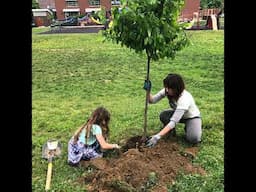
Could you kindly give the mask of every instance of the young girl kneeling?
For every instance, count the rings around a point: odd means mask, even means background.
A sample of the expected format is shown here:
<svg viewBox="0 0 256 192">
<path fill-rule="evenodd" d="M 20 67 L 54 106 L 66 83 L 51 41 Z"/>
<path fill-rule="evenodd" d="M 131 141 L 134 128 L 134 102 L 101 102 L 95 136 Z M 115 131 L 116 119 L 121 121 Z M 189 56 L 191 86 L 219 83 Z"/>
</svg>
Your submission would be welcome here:
<svg viewBox="0 0 256 192">
<path fill-rule="evenodd" d="M 109 131 L 109 126 L 108 126 L 110 119 L 110 113 L 103 107 L 98 107 L 92 114 L 85 124 L 78 129 L 69 141 L 68 146 L 68 163 L 71 165 L 76 165 L 82 160 L 88 160 L 101 157 L 103 156 L 102 148 L 104 150 L 119 148 L 121 147 L 117 144 L 111 144 L 107 142 L 107 139 Z"/>
</svg>

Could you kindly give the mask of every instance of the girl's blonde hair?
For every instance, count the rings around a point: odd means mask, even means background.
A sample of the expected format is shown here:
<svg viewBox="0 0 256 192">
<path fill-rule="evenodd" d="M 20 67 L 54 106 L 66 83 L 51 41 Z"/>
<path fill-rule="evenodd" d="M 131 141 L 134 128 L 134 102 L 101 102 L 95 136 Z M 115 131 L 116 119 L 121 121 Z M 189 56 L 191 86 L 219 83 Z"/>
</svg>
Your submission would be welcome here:
<svg viewBox="0 0 256 192">
<path fill-rule="evenodd" d="M 109 132 L 109 128 L 110 114 L 108 110 L 103 107 L 98 107 L 91 115 L 90 117 L 85 124 L 80 127 L 76 132 L 74 136 L 74 142 L 77 142 L 79 137 L 81 133 L 84 128 L 86 129 L 86 134 L 85 136 L 86 142 L 90 136 L 91 130 L 92 125 L 95 124 L 99 125 L 101 127 L 103 136 L 106 140 L 107 139 Z"/>
</svg>

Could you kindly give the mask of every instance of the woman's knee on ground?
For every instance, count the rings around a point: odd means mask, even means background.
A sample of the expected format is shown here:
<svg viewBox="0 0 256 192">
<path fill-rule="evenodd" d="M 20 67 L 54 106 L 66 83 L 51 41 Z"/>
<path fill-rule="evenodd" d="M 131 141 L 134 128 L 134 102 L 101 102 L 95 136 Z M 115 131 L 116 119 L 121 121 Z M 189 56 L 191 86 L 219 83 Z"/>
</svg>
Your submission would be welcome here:
<svg viewBox="0 0 256 192">
<path fill-rule="evenodd" d="M 197 134 L 186 134 L 186 138 L 188 141 L 189 142 L 193 144 L 195 144 L 201 142 L 201 135 Z"/>
<path fill-rule="evenodd" d="M 201 142 L 202 129 L 201 126 L 201 119 L 199 118 L 194 118 L 196 119 L 187 120 L 186 123 L 185 128 L 186 126 L 186 139 L 191 143 L 195 144 Z"/>
</svg>

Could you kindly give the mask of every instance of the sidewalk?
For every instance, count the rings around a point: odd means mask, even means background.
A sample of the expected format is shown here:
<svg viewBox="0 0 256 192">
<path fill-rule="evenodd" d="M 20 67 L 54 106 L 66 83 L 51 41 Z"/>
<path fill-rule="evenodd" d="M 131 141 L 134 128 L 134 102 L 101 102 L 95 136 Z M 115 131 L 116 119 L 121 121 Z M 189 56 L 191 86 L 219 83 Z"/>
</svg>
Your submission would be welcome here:
<svg viewBox="0 0 256 192">
<path fill-rule="evenodd" d="M 90 25 L 86 26 L 57 26 L 50 29 L 49 31 L 43 32 L 40 34 L 45 34 L 62 33 L 97 33 L 100 31 L 98 30 L 103 30 L 104 29 L 104 25 Z"/>
</svg>

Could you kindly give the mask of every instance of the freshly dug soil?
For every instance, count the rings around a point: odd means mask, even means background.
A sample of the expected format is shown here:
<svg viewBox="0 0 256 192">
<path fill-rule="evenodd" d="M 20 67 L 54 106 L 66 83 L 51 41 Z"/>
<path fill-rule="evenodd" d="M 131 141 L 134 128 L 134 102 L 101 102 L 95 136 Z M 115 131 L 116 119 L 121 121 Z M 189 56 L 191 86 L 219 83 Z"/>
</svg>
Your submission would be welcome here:
<svg viewBox="0 0 256 192">
<path fill-rule="evenodd" d="M 104 158 L 100 158 L 88 161 L 83 161 L 79 164 L 85 168 L 85 173 L 83 178 L 78 179 L 86 185 L 86 189 L 90 192 L 142 192 L 146 191 L 157 192 L 167 192 L 167 185 L 171 185 L 175 180 L 176 177 L 179 172 L 183 172 L 186 174 L 193 174 L 195 173 L 203 175 L 207 173 L 200 167 L 192 165 L 191 159 L 195 157 L 199 147 L 192 147 L 183 149 L 177 144 L 176 137 L 168 138 L 164 138 L 160 140 L 154 148 L 147 148 L 143 146 L 142 137 L 140 136 L 135 136 L 128 140 L 121 150 L 116 150 L 111 152 Z"/>
</svg>

